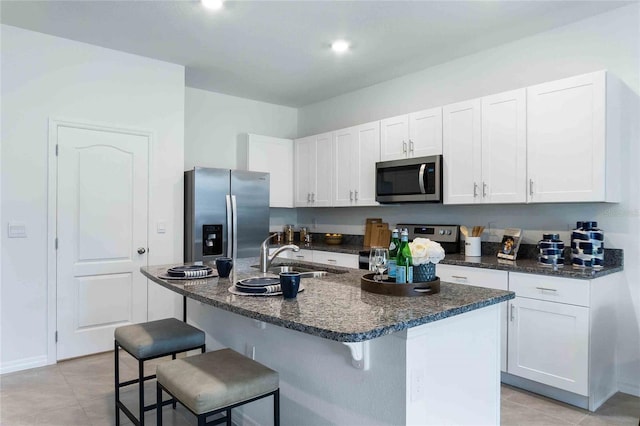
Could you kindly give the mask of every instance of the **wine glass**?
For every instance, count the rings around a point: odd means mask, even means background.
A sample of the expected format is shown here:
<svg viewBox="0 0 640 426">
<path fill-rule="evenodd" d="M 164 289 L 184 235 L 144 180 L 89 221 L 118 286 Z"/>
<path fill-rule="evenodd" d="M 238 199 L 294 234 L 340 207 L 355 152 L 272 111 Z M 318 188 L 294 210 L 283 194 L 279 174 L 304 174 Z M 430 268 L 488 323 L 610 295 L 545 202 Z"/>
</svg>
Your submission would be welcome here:
<svg viewBox="0 0 640 426">
<path fill-rule="evenodd" d="M 376 274 L 374 279 L 377 281 L 381 281 L 384 272 L 387 268 L 389 253 L 387 248 L 375 248 L 373 256 L 373 263 L 375 270 Z"/>
</svg>

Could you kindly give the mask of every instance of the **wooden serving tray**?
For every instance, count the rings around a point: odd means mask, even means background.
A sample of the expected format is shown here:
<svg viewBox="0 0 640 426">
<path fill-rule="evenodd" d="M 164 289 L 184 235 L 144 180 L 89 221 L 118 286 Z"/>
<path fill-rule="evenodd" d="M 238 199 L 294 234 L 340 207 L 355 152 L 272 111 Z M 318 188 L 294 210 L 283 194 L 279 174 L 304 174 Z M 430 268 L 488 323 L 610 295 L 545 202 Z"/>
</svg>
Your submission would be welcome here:
<svg viewBox="0 0 640 426">
<path fill-rule="evenodd" d="M 368 292 L 385 295 L 411 297 L 435 294 L 440 292 L 440 280 L 438 276 L 434 281 L 428 282 L 422 282 L 407 284 L 398 284 L 390 280 L 374 281 L 374 274 L 365 274 L 361 279 L 361 289 Z"/>
</svg>

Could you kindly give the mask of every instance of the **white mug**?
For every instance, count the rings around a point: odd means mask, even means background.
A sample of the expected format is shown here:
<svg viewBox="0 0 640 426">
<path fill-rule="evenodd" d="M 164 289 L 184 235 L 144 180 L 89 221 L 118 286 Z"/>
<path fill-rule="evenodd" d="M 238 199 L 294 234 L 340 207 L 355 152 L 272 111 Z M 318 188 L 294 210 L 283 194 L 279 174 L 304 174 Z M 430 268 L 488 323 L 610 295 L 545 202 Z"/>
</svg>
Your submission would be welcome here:
<svg viewBox="0 0 640 426">
<path fill-rule="evenodd" d="M 467 237 L 465 240 L 465 256 L 473 257 L 477 257 L 481 256 L 481 237 Z"/>
</svg>

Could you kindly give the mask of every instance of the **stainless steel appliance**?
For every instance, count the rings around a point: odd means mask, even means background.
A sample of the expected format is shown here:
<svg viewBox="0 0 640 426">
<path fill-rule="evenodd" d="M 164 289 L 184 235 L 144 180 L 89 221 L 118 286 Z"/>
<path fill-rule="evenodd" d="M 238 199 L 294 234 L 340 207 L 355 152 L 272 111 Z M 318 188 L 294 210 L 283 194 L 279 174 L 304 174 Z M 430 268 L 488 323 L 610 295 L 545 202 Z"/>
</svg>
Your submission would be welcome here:
<svg viewBox="0 0 640 426">
<path fill-rule="evenodd" d="M 269 174 L 235 170 L 197 167 L 192 170 L 185 171 L 185 209 L 184 262 L 211 261 L 220 256 L 242 258 L 259 256 L 260 244 L 268 234 L 269 228 Z"/>
<path fill-rule="evenodd" d="M 442 155 L 431 156 L 380 162 L 376 163 L 376 201 L 383 203 L 430 202 L 437 203 L 442 202 Z"/>
<path fill-rule="evenodd" d="M 460 253 L 460 225 L 440 225 L 418 224 L 397 224 L 396 228 L 400 230 L 406 228 L 408 231 L 408 236 L 410 241 L 418 237 L 425 238 L 438 242 L 443 248 L 446 254 Z M 359 269 L 369 270 L 369 250 L 359 252 Z"/>
</svg>

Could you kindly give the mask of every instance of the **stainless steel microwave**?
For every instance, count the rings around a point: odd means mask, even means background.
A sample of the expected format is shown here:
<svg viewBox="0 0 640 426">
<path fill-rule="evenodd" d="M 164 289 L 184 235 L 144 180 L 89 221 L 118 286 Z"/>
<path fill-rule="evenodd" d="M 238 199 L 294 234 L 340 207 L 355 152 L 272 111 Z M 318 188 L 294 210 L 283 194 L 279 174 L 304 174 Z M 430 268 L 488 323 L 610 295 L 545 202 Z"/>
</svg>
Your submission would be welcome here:
<svg viewBox="0 0 640 426">
<path fill-rule="evenodd" d="M 394 203 L 427 202 L 438 203 L 442 202 L 442 155 L 419 157 L 406 159 L 380 162 L 376 162 L 376 201 L 380 203 Z"/>
</svg>

